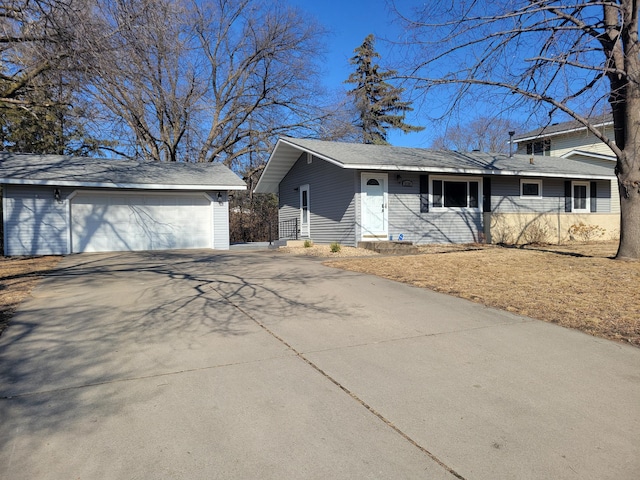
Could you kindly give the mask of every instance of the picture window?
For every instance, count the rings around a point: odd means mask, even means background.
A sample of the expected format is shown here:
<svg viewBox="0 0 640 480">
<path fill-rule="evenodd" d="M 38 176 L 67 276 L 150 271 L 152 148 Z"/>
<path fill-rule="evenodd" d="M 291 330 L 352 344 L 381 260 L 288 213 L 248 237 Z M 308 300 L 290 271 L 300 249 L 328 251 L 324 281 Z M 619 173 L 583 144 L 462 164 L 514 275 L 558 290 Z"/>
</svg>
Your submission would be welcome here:
<svg viewBox="0 0 640 480">
<path fill-rule="evenodd" d="M 432 193 L 431 196 L 433 208 L 472 209 L 476 209 L 479 207 L 480 181 L 475 179 L 457 178 L 445 178 L 432 179 L 431 189 Z"/>
</svg>

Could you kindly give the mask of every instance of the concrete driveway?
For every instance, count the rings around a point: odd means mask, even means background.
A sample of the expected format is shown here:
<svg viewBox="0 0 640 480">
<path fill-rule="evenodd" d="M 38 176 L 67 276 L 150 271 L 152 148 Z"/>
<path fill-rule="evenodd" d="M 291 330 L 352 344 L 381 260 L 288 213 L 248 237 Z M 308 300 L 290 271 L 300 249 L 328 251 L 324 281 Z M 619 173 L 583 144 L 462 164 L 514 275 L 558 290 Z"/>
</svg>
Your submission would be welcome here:
<svg viewBox="0 0 640 480">
<path fill-rule="evenodd" d="M 209 251 L 80 255 L 64 258 L 58 273 L 46 278 L 15 316 L 9 329 L 0 338 L 0 479 L 243 479 L 324 478 L 517 479 L 637 479 L 640 471 L 640 350 L 450 297 L 373 277 L 324 267 L 318 260 L 284 256 L 271 252 L 216 253 Z"/>
</svg>

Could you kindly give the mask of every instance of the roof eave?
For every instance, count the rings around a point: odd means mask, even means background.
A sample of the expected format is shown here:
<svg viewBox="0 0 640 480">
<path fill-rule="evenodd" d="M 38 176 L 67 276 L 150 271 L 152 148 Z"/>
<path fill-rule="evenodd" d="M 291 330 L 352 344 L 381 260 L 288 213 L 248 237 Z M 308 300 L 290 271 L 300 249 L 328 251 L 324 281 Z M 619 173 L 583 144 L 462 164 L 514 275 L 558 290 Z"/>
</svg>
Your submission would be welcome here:
<svg viewBox="0 0 640 480">
<path fill-rule="evenodd" d="M 286 174 L 296 162 L 300 155 L 288 158 L 283 155 L 278 156 L 282 148 L 291 148 L 299 152 L 311 154 L 318 158 L 341 167 L 345 167 L 342 163 L 330 157 L 328 157 L 310 149 L 301 146 L 287 140 L 287 138 L 279 138 L 273 151 L 268 160 L 261 176 L 254 190 L 254 193 L 278 193 L 278 186 Z M 287 167 L 285 170 L 281 169 L 280 173 L 274 170 L 279 167 Z M 286 173 L 282 174 L 283 170 Z"/>
<path fill-rule="evenodd" d="M 552 137 L 576 132 L 583 131 L 588 128 L 584 126 L 580 127 L 562 130 L 555 132 L 549 133 L 539 132 L 538 134 L 521 137 L 514 137 L 513 142 L 518 143 L 525 141 L 534 140 L 542 138 Z M 613 125 L 613 121 L 609 121 L 605 122 L 601 122 L 593 125 L 594 128 L 607 127 L 605 126 Z"/>
<path fill-rule="evenodd" d="M 579 156 L 590 157 L 596 159 L 605 160 L 614 162 L 618 159 L 613 155 L 609 155 L 586 151 L 575 149 L 577 150 L 572 150 L 562 155 L 561 154 L 561 158 L 567 158 L 569 159 L 574 156 Z"/>
<path fill-rule="evenodd" d="M 0 178 L 0 184 L 48 186 L 90 188 L 109 188 L 132 189 L 159 190 L 183 190 L 194 191 L 217 190 L 247 190 L 246 185 L 234 185 L 220 184 L 198 185 L 154 184 L 124 183 L 106 182 L 82 182 L 58 180 L 54 179 L 50 180 L 22 179 L 8 178 Z"/>
<path fill-rule="evenodd" d="M 607 179 L 614 178 L 616 175 L 605 175 L 564 172 L 545 172 L 528 170 L 502 169 L 474 169 L 468 168 L 434 167 L 409 166 L 395 165 L 367 165 L 345 164 L 344 169 L 408 171 L 429 173 L 448 174 L 482 175 L 501 176 L 522 176 L 552 178 L 570 178 L 593 179 Z"/>
</svg>

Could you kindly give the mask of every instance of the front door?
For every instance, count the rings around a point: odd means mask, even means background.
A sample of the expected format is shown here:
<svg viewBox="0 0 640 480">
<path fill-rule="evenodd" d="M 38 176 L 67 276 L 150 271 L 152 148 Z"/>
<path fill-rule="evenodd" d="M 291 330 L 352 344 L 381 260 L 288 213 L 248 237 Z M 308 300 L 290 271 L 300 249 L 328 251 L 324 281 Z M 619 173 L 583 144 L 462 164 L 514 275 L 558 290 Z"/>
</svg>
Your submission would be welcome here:
<svg viewBox="0 0 640 480">
<path fill-rule="evenodd" d="M 362 178 L 361 201 L 362 235 L 362 240 L 386 240 L 388 237 L 387 218 L 387 174 L 381 174 L 363 173 Z"/>
</svg>

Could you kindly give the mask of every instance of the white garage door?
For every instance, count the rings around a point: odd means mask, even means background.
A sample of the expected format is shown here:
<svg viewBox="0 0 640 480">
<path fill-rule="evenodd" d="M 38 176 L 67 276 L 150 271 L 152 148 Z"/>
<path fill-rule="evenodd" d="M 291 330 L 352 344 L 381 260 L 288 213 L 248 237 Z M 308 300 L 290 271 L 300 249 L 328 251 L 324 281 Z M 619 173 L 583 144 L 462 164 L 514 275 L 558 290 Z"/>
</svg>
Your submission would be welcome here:
<svg viewBox="0 0 640 480">
<path fill-rule="evenodd" d="M 213 244 L 212 208 L 210 199 L 203 194 L 143 193 L 116 193 L 79 192 L 72 200 L 71 207 L 72 252 L 128 251 L 201 248 L 211 248 Z"/>
</svg>

